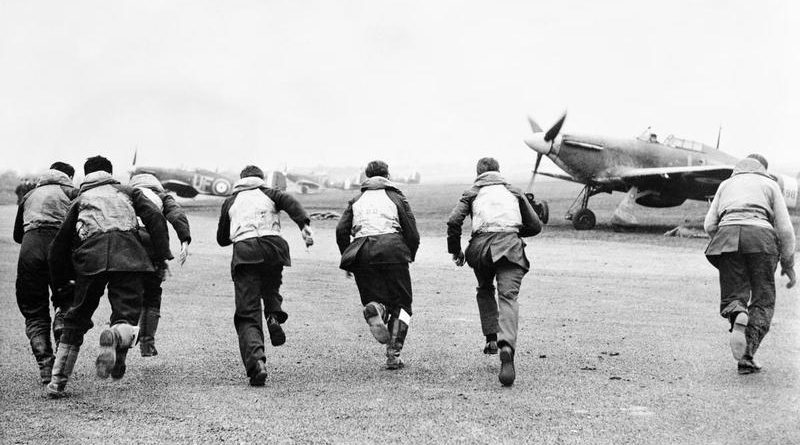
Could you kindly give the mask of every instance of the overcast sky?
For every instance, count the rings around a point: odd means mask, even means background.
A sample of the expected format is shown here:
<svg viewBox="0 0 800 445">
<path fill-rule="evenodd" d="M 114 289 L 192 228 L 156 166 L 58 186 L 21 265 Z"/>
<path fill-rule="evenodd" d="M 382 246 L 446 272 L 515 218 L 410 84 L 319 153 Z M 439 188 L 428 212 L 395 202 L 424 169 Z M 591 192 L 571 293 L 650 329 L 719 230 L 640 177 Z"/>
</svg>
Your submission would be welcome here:
<svg viewBox="0 0 800 445">
<path fill-rule="evenodd" d="M 740 157 L 757 150 L 786 172 L 800 171 L 800 150 L 795 133 L 800 129 L 800 7 L 794 1 L 555 1 L 551 2 L 405 1 L 54 1 L 0 0 L 0 169 L 37 170 L 58 158 L 80 165 L 87 155 L 106 154 L 119 169 L 128 170 L 134 148 L 138 147 L 140 165 L 235 168 L 254 162 L 268 168 L 358 165 L 379 157 L 394 165 L 472 165 L 479 156 L 494 155 L 510 168 L 528 168 L 535 156 L 521 141 L 530 134 L 525 115 L 531 114 L 547 129 L 565 108 L 570 111 L 563 131 L 634 137 L 650 125 L 661 135 L 673 134 L 715 144 L 719 124 L 723 125 L 721 148 Z"/>
</svg>

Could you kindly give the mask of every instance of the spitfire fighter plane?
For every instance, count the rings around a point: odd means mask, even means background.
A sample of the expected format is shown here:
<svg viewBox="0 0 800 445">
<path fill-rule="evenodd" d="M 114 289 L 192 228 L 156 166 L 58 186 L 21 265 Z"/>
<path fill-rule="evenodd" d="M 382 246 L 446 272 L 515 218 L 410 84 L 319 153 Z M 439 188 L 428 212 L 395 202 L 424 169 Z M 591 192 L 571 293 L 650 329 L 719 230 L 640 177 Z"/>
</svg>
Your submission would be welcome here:
<svg viewBox="0 0 800 445">
<path fill-rule="evenodd" d="M 156 167 L 135 167 L 131 173 L 131 176 L 142 173 L 149 173 L 156 177 L 161 183 L 165 190 L 175 193 L 178 197 L 193 198 L 200 194 L 216 196 L 227 196 L 231 194 L 238 177 L 233 174 L 226 174 L 203 169 L 175 169 Z M 275 188 L 285 190 L 287 186 L 286 176 L 281 172 L 277 171 L 267 172 L 266 183 Z"/>
<path fill-rule="evenodd" d="M 649 131 L 634 139 L 627 139 L 560 133 L 566 117 L 566 112 L 546 133 L 532 118 L 528 119 L 534 135 L 524 141 L 538 154 L 529 186 L 531 192 L 537 173 L 547 176 L 583 184 L 584 188 L 568 211 L 566 216 L 577 230 L 590 230 L 597 224 L 595 214 L 588 208 L 589 198 L 600 193 L 624 192 L 629 193 L 614 215 L 626 214 L 619 209 L 632 202 L 647 207 L 677 207 L 688 199 L 707 201 L 713 198 L 720 183 L 729 177 L 739 159 L 719 150 L 719 137 L 716 148 L 695 141 L 669 136 L 662 141 Z M 798 208 L 798 178 L 781 175 L 775 177 L 781 187 L 790 210 Z M 546 156 L 564 171 L 566 175 L 538 171 L 542 156 Z M 550 217 L 547 202 L 533 202 L 534 207 L 545 222 Z"/>
</svg>

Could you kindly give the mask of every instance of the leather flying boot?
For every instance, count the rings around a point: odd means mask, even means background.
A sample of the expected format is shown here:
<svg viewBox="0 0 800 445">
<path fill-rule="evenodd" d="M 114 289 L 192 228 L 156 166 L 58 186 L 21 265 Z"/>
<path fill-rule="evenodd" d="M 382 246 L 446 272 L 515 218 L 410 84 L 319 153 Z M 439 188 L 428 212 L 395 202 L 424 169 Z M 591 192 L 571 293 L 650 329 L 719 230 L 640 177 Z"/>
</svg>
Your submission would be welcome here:
<svg viewBox="0 0 800 445">
<path fill-rule="evenodd" d="M 56 347 L 57 349 L 60 342 L 60 338 L 64 327 L 64 312 L 60 309 L 56 309 L 56 311 L 53 319 L 52 328 Z"/>
<path fill-rule="evenodd" d="M 50 382 L 47 386 L 47 393 L 50 398 L 57 398 L 62 397 L 65 393 L 65 387 L 73 371 L 79 352 L 79 346 L 64 343 L 60 343 L 53 366 L 52 378 Z"/>
<path fill-rule="evenodd" d="M 136 343 L 139 331 L 139 326 L 132 326 L 126 323 L 122 323 L 115 326 L 120 334 L 121 341 L 118 345 L 116 350 L 115 363 L 110 374 L 113 379 L 121 379 L 124 375 L 126 371 L 126 357 L 129 349 Z"/>
<path fill-rule="evenodd" d="M 52 369 L 55 357 L 54 357 L 48 332 L 47 334 L 42 334 L 36 335 L 30 339 L 30 343 L 33 354 L 35 356 L 40 372 L 40 380 L 42 384 L 46 384 L 51 381 Z"/>
<path fill-rule="evenodd" d="M 265 362 L 258 360 L 256 368 L 250 376 L 249 383 L 252 386 L 264 386 L 267 376 L 267 372 Z"/>
<path fill-rule="evenodd" d="M 402 350 L 404 345 L 404 341 L 407 334 L 410 321 L 410 315 L 401 308 L 397 317 L 392 317 L 389 321 L 389 325 L 390 337 L 386 352 L 387 359 L 386 364 L 386 369 L 393 370 L 403 368 L 404 364 L 400 356 Z"/>
<path fill-rule="evenodd" d="M 154 337 L 157 330 L 160 317 L 160 310 L 155 308 L 149 308 L 145 307 L 142 311 L 139 324 L 140 329 L 139 334 L 139 342 L 140 352 L 142 357 L 149 357 L 158 355 L 154 342 Z"/>
<path fill-rule="evenodd" d="M 499 375 L 499 381 L 505 386 L 511 386 L 515 380 L 514 351 L 509 345 L 505 344 L 500 348 L 500 355 L 501 367 Z"/>
<path fill-rule="evenodd" d="M 268 315 L 266 318 L 266 323 L 272 346 L 280 346 L 284 344 L 286 340 L 286 335 L 277 319 L 274 315 Z"/>
<path fill-rule="evenodd" d="M 120 323 L 113 326 L 107 327 L 100 333 L 100 352 L 96 361 L 96 372 L 98 377 L 106 379 L 109 375 L 116 379 L 122 378 L 125 374 L 126 368 L 125 362 L 128 350 L 135 342 L 139 328 L 126 323 Z"/>
<path fill-rule="evenodd" d="M 738 374 L 749 374 L 761 372 L 762 366 L 751 357 L 745 355 L 740 361 L 739 359 L 737 366 L 737 370 Z"/>
<path fill-rule="evenodd" d="M 390 334 L 386 324 L 386 310 L 384 305 L 376 302 L 370 302 L 363 308 L 363 315 L 370 328 L 370 331 L 376 340 L 381 344 L 386 344 L 389 340 Z"/>
</svg>

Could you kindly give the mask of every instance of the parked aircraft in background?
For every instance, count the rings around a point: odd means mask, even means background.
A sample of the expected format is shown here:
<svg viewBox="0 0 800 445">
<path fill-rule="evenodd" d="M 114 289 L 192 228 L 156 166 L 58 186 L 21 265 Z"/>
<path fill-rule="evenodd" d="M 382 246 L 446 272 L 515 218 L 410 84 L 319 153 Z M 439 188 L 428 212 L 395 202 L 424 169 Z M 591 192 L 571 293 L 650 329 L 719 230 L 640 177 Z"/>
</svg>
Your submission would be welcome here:
<svg viewBox="0 0 800 445">
<path fill-rule="evenodd" d="M 135 167 L 131 174 L 149 173 L 155 176 L 161 183 L 165 190 L 173 192 L 179 197 L 188 198 L 194 198 L 199 194 L 219 196 L 229 196 L 233 190 L 233 186 L 238 179 L 238 175 L 222 173 L 201 169 L 190 170 L 186 169 L 175 169 L 156 167 Z M 286 176 L 279 171 L 266 172 L 265 182 L 271 187 L 283 190 L 287 188 Z"/>
<path fill-rule="evenodd" d="M 229 196 L 232 192 L 233 186 L 239 178 L 235 173 L 224 173 L 203 169 L 191 169 L 136 166 L 138 150 L 134 154 L 131 175 L 142 173 L 149 173 L 158 178 L 164 188 L 180 197 L 193 198 L 200 194 L 218 196 Z M 327 174 L 305 173 L 291 172 L 285 166 L 283 171 L 276 170 L 265 172 L 265 182 L 271 187 L 285 190 L 291 186 L 291 191 L 298 191 L 303 194 L 315 193 L 326 189 L 337 189 L 348 190 L 359 189 L 361 184 L 366 177 L 363 170 L 350 176 L 341 178 L 333 178 Z M 416 172 L 408 177 L 391 178 L 396 182 L 413 184 L 419 183 L 420 174 Z"/>
<path fill-rule="evenodd" d="M 297 184 L 300 188 L 300 193 L 305 194 L 318 191 L 323 187 L 322 181 L 321 181 L 319 176 L 311 174 L 304 174 L 292 173 L 285 170 L 283 171 L 287 179 Z"/>
<path fill-rule="evenodd" d="M 421 177 L 420 172 L 416 171 L 411 174 L 407 176 L 395 176 L 393 174 L 391 180 L 397 183 L 415 184 L 419 184 L 421 181 Z"/>
<path fill-rule="evenodd" d="M 528 119 L 534 135 L 524 142 L 538 154 L 528 190 L 532 191 L 536 173 L 583 184 L 584 188 L 568 211 L 566 216 L 577 230 L 590 230 L 596 225 L 596 217 L 588 207 L 589 199 L 599 193 L 628 192 L 615 215 L 624 219 L 626 212 L 623 207 L 633 203 L 648 207 L 672 207 L 680 205 L 687 199 L 708 201 L 713 198 L 720 183 L 729 177 L 739 159 L 719 150 L 719 137 L 716 148 L 695 141 L 669 136 L 661 142 L 649 129 L 636 139 L 627 139 L 560 133 L 566 117 L 566 113 L 545 133 L 533 119 Z M 790 210 L 798 209 L 798 177 L 774 175 L 781 187 Z M 546 156 L 564 171 L 567 175 L 538 172 L 542 156 Z M 546 202 L 537 202 L 530 197 L 543 220 L 549 219 L 549 210 Z"/>
</svg>

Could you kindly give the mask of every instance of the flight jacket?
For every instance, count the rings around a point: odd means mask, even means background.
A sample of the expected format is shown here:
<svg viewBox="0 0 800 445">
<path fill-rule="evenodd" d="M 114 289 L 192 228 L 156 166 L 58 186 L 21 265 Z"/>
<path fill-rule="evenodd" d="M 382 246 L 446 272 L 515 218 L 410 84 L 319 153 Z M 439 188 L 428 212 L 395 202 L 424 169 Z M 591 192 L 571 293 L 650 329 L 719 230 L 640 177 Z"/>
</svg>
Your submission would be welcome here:
<svg viewBox="0 0 800 445">
<path fill-rule="evenodd" d="M 159 180 L 154 176 L 147 173 L 135 175 L 131 178 L 128 185 L 142 191 L 155 205 L 161 209 L 163 215 L 173 228 L 177 235 L 180 242 L 191 243 L 191 234 L 188 219 L 182 208 L 176 201 L 174 197 L 165 191 Z M 155 256 L 155 252 L 149 235 L 143 223 L 139 227 L 139 235 L 146 250 L 151 257 Z"/>
<path fill-rule="evenodd" d="M 13 234 L 13 238 L 17 243 L 21 243 L 24 233 L 36 229 L 49 229 L 55 231 L 60 228 L 66 216 L 70 203 L 78 194 L 78 190 L 73 184 L 68 175 L 58 170 L 50 169 L 39 178 L 36 187 L 24 195 L 18 207 Z"/>
<path fill-rule="evenodd" d="M 707 213 L 704 223 L 705 231 L 712 237 L 705 252 L 706 256 L 715 256 L 727 252 L 755 253 L 761 252 L 779 255 L 782 267 L 787 268 L 793 267 L 796 238 L 788 210 L 778 183 L 768 175 L 763 165 L 755 159 L 746 158 L 737 163 L 731 177 L 721 183 Z"/>
<path fill-rule="evenodd" d="M 68 210 L 64 223 L 54 239 L 50 250 L 49 261 L 54 287 L 59 288 L 76 275 L 92 275 L 103 272 L 154 272 L 153 261 L 163 261 L 172 259 L 166 222 L 162 213 L 140 190 L 122 185 L 107 172 L 97 171 L 86 176 L 80 188 L 80 193 Z M 152 241 L 155 254 L 151 259 L 139 238 L 137 216 L 143 221 Z"/>
<path fill-rule="evenodd" d="M 234 185 L 233 194 L 223 202 L 217 232 L 217 241 L 220 246 L 233 245 L 231 268 L 232 276 L 237 265 L 265 263 L 269 265 L 291 266 L 291 261 L 288 243 L 281 237 L 279 211 L 285 211 L 300 229 L 310 224 L 310 220 L 304 208 L 292 195 L 266 186 L 263 179 L 256 177 L 247 177 L 240 180 Z"/>
<path fill-rule="evenodd" d="M 351 271 L 362 265 L 393 264 L 409 263 L 414 261 L 419 247 L 420 239 L 414 215 L 403 193 L 392 181 L 380 176 L 374 176 L 366 179 L 362 184 L 360 193 L 350 200 L 336 227 L 336 239 L 341 255 L 340 268 Z"/>
<path fill-rule="evenodd" d="M 452 211 L 447 223 L 447 235 L 448 253 L 453 254 L 461 253 L 461 242 L 462 226 L 466 217 L 470 215 L 472 222 L 472 235 L 465 253 L 467 262 L 472 268 L 493 264 L 504 259 L 528 271 L 530 264 L 524 252 L 525 244 L 521 238 L 534 236 L 541 232 L 542 224 L 532 207 L 521 191 L 513 187 L 496 171 L 489 171 L 478 176 L 470 189 L 466 190 Z M 482 195 L 482 189 L 492 187 L 491 193 L 486 189 Z"/>
</svg>

